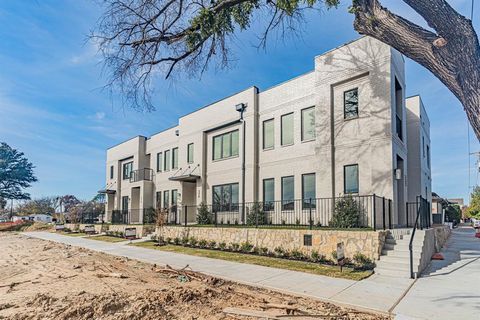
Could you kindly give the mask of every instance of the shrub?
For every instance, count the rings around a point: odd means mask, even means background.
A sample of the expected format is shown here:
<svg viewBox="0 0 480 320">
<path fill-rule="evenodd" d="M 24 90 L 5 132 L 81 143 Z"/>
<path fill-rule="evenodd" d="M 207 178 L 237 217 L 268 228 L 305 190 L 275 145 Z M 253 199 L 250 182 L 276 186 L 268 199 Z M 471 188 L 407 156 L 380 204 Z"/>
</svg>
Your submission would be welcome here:
<svg viewBox="0 0 480 320">
<path fill-rule="evenodd" d="M 359 252 L 358 252 L 354 255 L 353 260 L 354 264 L 355 262 L 355 266 L 361 269 L 373 269 L 375 266 L 374 262 L 369 258 L 363 254 Z"/>
<path fill-rule="evenodd" d="M 297 218 L 295 223 L 297 226 L 300 225 L 300 219 Z"/>
<path fill-rule="evenodd" d="M 216 246 L 216 241 L 211 241 L 208 243 L 208 247 L 212 249 L 214 249 Z"/>
<path fill-rule="evenodd" d="M 333 261 L 336 262 L 337 260 L 337 253 L 334 249 L 334 251 L 332 251 L 331 256 L 332 254 Z"/>
<path fill-rule="evenodd" d="M 173 242 L 175 245 L 179 245 L 181 243 L 181 239 L 179 237 L 175 237 L 173 240 Z"/>
<path fill-rule="evenodd" d="M 322 225 L 320 221 L 318 221 L 316 225 L 317 229 L 318 228 L 322 227 Z"/>
<path fill-rule="evenodd" d="M 352 228 L 359 227 L 360 214 L 361 209 L 359 205 L 355 199 L 351 196 L 346 196 L 336 200 L 334 211 L 332 219 L 329 224 L 329 226 L 337 228 Z"/>
<path fill-rule="evenodd" d="M 324 255 L 321 254 L 317 251 L 315 250 L 311 252 L 311 254 L 310 258 L 312 262 L 324 262 L 326 260 Z"/>
<path fill-rule="evenodd" d="M 189 241 L 189 238 L 186 236 L 184 236 L 183 238 L 182 236 L 181 243 L 183 246 L 187 246 Z"/>
<path fill-rule="evenodd" d="M 212 223 L 212 216 L 207 206 L 203 201 L 199 206 L 197 210 L 197 223 L 203 225 L 213 224 Z"/>
<path fill-rule="evenodd" d="M 238 219 L 235 219 L 235 223 L 234 221 L 235 225 L 238 225 Z"/>
<path fill-rule="evenodd" d="M 170 243 L 172 242 L 172 238 L 170 237 L 166 237 L 165 240 L 165 242 L 169 244 Z"/>
<path fill-rule="evenodd" d="M 218 245 L 219 249 L 223 251 L 224 250 L 225 250 L 227 246 L 225 242 L 220 242 Z"/>
<path fill-rule="evenodd" d="M 301 251 L 297 249 L 293 249 L 290 253 L 290 257 L 296 260 L 304 260 L 305 256 L 304 255 Z"/>
<path fill-rule="evenodd" d="M 208 243 L 207 240 L 203 239 L 199 241 L 198 242 L 198 246 L 201 248 L 206 248 Z"/>
<path fill-rule="evenodd" d="M 247 222 L 246 220 L 247 225 L 262 225 L 267 223 L 266 218 L 265 212 L 263 210 L 262 204 L 257 202 L 252 205 L 252 206 L 248 214 L 247 215 Z"/>
<path fill-rule="evenodd" d="M 285 252 L 286 251 L 282 248 L 280 247 L 276 247 L 275 246 L 274 251 L 275 256 L 280 257 L 284 256 Z"/>
<path fill-rule="evenodd" d="M 248 242 L 243 242 L 240 247 L 240 251 L 246 253 L 250 253 L 252 250 L 254 246 L 252 245 L 254 244 L 252 244 L 247 241 Z"/>
<path fill-rule="evenodd" d="M 155 241 L 157 240 L 157 237 L 154 233 L 152 236 L 151 234 L 150 240 Z"/>
<path fill-rule="evenodd" d="M 283 219 L 282 218 L 281 223 L 282 225 L 286 225 L 286 221 Z"/>
<path fill-rule="evenodd" d="M 240 247 L 241 246 L 237 243 L 231 243 L 230 247 L 232 251 L 238 251 Z"/>
<path fill-rule="evenodd" d="M 268 255 L 269 251 L 270 250 L 266 247 L 260 247 L 259 250 L 259 254 L 264 255 Z"/>
<path fill-rule="evenodd" d="M 188 241 L 189 244 L 193 247 L 195 247 L 196 246 L 198 242 L 196 238 L 194 237 L 190 237 Z"/>
</svg>

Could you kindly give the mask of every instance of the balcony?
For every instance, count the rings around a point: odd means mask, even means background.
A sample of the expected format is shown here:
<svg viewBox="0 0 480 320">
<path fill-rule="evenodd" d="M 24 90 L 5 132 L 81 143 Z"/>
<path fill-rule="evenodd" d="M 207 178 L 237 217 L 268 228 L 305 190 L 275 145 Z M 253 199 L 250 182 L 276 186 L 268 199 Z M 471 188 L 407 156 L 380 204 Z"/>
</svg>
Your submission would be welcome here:
<svg viewBox="0 0 480 320">
<path fill-rule="evenodd" d="M 130 177 L 129 181 L 132 183 L 132 182 L 147 181 L 152 181 L 153 179 L 153 170 L 149 168 L 143 168 L 145 169 L 140 169 L 132 171 Z"/>
</svg>

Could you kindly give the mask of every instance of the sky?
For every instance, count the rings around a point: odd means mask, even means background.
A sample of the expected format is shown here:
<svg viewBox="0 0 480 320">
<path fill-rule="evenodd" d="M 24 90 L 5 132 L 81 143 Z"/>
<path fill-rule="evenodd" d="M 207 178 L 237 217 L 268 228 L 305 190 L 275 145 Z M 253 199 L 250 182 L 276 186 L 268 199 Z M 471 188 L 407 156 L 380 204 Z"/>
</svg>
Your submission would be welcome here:
<svg viewBox="0 0 480 320">
<path fill-rule="evenodd" d="M 178 77 L 174 82 L 158 79 L 155 84 L 154 112 L 148 113 L 135 111 L 119 104 L 102 88 L 106 82 L 102 69 L 101 59 L 94 44 L 86 39 L 103 11 L 98 1 L 58 0 L 26 1 L 4 0 L 0 4 L 0 111 L 0 140 L 23 152 L 34 165 L 38 181 L 28 191 L 34 197 L 73 194 L 82 199 L 90 199 L 105 186 L 105 167 L 106 149 L 136 135 L 148 136 L 177 124 L 180 116 L 229 95 L 254 85 L 261 90 L 306 72 L 312 70 L 315 56 L 359 37 L 352 27 L 353 17 L 347 11 L 349 1 L 341 1 L 340 8 L 308 13 L 300 36 L 280 39 L 273 34 L 265 50 L 257 48 L 259 28 L 238 33 L 232 49 L 233 62 L 228 70 L 219 70 L 213 66 L 200 78 Z M 421 94 L 431 123 L 431 141 L 433 190 L 444 197 L 462 197 L 468 200 L 469 188 L 469 161 L 471 167 L 470 186 L 478 182 L 477 166 L 474 158 L 468 156 L 468 125 L 462 106 L 450 91 L 428 71 L 411 60 L 406 59 L 406 96 Z M 422 25 L 426 23 L 408 7 L 398 0 L 383 0 L 382 4 L 396 13 Z M 449 0 L 450 4 L 462 14 L 470 16 L 471 0 Z M 480 29 L 480 2 L 475 9 L 474 24 L 478 33 Z M 470 129 L 471 152 L 480 151 L 478 141 Z"/>
</svg>

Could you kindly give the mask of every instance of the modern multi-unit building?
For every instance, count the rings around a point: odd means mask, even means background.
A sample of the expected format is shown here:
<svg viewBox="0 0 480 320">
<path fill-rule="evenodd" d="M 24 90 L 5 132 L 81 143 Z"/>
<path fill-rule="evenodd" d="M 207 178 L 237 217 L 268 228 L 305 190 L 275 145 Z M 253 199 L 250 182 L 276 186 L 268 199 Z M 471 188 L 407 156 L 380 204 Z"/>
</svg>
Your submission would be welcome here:
<svg viewBox="0 0 480 320">
<path fill-rule="evenodd" d="M 419 96 L 405 98 L 405 77 L 403 57 L 398 51 L 370 37 L 364 37 L 316 57 L 314 70 L 262 91 L 255 87 L 251 87 L 181 117 L 177 126 L 165 130 L 150 137 L 138 136 L 108 149 L 106 167 L 107 221 L 112 220 L 112 212 L 119 210 L 130 211 L 130 222 L 144 222 L 142 209 L 159 207 L 181 209 L 187 206 L 214 205 L 221 211 L 240 211 L 238 223 L 247 218 L 241 214 L 247 203 L 271 204 L 280 203 L 280 210 L 296 210 L 295 199 L 300 199 L 300 211 L 320 210 L 322 199 L 332 199 L 349 194 L 357 196 L 373 195 L 391 200 L 387 204 L 394 225 L 406 225 L 406 202 L 415 200 L 418 195 L 431 199 L 429 120 Z M 186 220 L 195 221 L 195 212 L 189 212 Z M 327 219 L 314 222 L 328 226 Z"/>
</svg>

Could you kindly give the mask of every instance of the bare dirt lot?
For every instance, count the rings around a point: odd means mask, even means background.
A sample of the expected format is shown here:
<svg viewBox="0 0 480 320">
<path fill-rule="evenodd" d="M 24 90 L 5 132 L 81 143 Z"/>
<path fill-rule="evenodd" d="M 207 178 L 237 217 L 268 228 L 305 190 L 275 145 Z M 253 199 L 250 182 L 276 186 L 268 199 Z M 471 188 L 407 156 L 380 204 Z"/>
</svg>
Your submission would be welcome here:
<svg viewBox="0 0 480 320">
<path fill-rule="evenodd" d="M 237 312 L 249 311 L 256 313 L 267 312 L 273 315 L 287 314 L 283 306 L 288 305 L 297 314 L 302 313 L 310 315 L 302 317 L 295 316 L 294 319 L 312 319 L 312 314 L 321 319 L 384 319 L 384 317 L 344 308 L 330 304 L 233 283 L 195 273 L 181 273 L 161 267 L 60 244 L 29 238 L 13 233 L 0 233 L 0 319 L 260 319 L 254 316 L 240 316 Z M 224 313 L 224 308 L 230 308 L 233 314 Z M 293 318 L 283 316 L 277 319 Z"/>
</svg>

